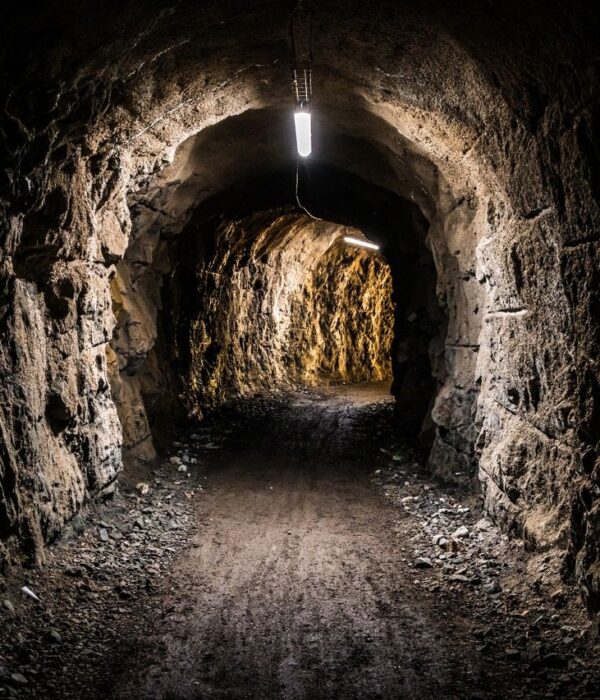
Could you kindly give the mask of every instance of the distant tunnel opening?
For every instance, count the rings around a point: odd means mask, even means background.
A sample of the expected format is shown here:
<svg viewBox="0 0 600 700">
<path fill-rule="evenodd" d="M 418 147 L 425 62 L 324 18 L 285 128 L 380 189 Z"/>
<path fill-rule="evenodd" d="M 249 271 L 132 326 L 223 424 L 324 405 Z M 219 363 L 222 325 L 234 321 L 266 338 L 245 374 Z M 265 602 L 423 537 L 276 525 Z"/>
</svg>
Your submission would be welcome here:
<svg viewBox="0 0 600 700">
<path fill-rule="evenodd" d="M 316 222 L 297 212 L 273 211 L 258 213 L 240 220 L 215 221 L 213 226 L 204 225 L 183 247 L 196 247 L 196 265 L 181 295 L 189 294 L 189 310 L 178 333 L 182 344 L 183 372 L 186 400 L 196 413 L 232 398 L 305 385 L 314 386 L 331 383 L 391 380 L 391 351 L 393 324 L 391 276 L 388 265 L 379 255 L 345 245 L 341 236 L 349 230 L 330 222 Z"/>
</svg>

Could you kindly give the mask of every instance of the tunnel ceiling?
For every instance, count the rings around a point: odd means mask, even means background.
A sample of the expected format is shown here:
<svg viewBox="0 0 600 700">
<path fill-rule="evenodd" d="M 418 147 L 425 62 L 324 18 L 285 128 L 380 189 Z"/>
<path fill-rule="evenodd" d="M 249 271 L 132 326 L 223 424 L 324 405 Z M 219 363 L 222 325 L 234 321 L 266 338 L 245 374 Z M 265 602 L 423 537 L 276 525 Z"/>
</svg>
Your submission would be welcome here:
<svg viewBox="0 0 600 700">
<path fill-rule="evenodd" d="M 183 142 L 174 153 L 173 162 L 141 189 L 143 195 L 173 219 L 173 227 L 184 221 L 191 211 L 213 196 L 250 179 L 272 177 L 277 179 L 287 172 L 288 202 L 293 201 L 294 181 L 296 165 L 295 138 L 289 105 L 287 109 L 251 109 L 205 129 Z M 311 159 L 300 166 L 300 190 L 314 166 L 326 167 L 358 176 L 367 182 L 396 193 L 417 204 L 431 217 L 435 206 L 429 194 L 435 189 L 438 175 L 435 167 L 384 121 L 354 104 L 348 110 L 331 113 L 318 109 L 314 110 L 313 144 L 315 153 Z"/>
<path fill-rule="evenodd" d="M 393 192 L 373 184 L 352 173 L 313 160 L 309 163 L 300 162 L 298 166 L 298 194 L 300 203 L 317 219 L 360 229 L 370 239 L 383 246 L 406 251 L 414 249 L 416 242 L 424 240 L 427 234 L 427 221 L 417 205 Z M 224 214 L 234 217 L 242 217 L 258 211 L 293 207 L 303 216 L 310 216 L 296 205 L 296 163 L 276 170 L 268 170 L 261 176 L 253 174 L 213 196 L 209 196 L 188 208 L 187 204 L 178 211 L 177 183 L 164 188 L 150 189 L 130 195 L 135 231 L 154 226 L 158 220 L 162 234 L 178 234 L 191 218 L 197 222 Z"/>
<path fill-rule="evenodd" d="M 325 136 L 332 133 L 339 139 L 355 139 L 400 160 L 387 159 L 387 167 L 370 168 L 370 177 L 380 184 L 394 171 L 418 200 L 426 197 L 422 189 L 436 186 L 422 161 L 429 159 L 448 179 L 460 178 L 463 193 L 482 187 L 483 180 L 477 159 L 493 164 L 494 153 L 502 148 L 502 117 L 518 119 L 524 132 L 553 110 L 546 86 L 553 80 L 552 67 L 557 61 L 573 67 L 569 96 L 583 104 L 589 97 L 584 77 L 591 67 L 582 64 L 583 50 L 594 36 L 575 26 L 578 43 L 560 39 L 571 22 L 567 9 L 559 3 L 495 6 L 470 2 L 445 8 L 437 3 L 350 3 L 342 15 L 336 3 L 322 1 L 316 7 L 314 34 L 314 88 L 317 125 L 321 126 L 326 158 L 334 158 L 335 144 Z M 206 127 L 249 111 L 248 131 L 243 135 L 231 124 L 247 156 L 242 168 L 261 158 L 273 142 L 285 137 L 285 120 L 274 118 L 270 110 L 280 111 L 290 105 L 288 26 L 289 2 L 257 3 L 250 8 L 244 3 L 144 3 L 136 5 L 81 3 L 75 12 L 68 4 L 51 2 L 24 22 L 16 8 L 6 9 L 4 27 L 17 26 L 23 39 L 20 51 L 6 41 L 3 63 L 8 74 L 15 76 L 7 106 L 15 130 L 38 131 L 43 125 L 30 123 L 31 117 L 48 123 L 43 145 L 55 152 L 86 123 L 85 137 L 91 139 L 90 121 L 97 126 L 92 148 L 133 155 L 137 168 L 148 171 L 183 141 Z M 45 46 L 43 61 L 26 47 Z M 539 202 L 522 202 L 526 211 L 544 205 Z M 286 145 L 267 160 L 291 153 Z M 227 124 L 213 137 L 226 138 Z M 580 18 L 591 10 L 580 2 Z M 347 145 L 337 151 L 348 160 Z M 230 157 L 241 165 L 232 148 Z M 512 174 L 518 189 L 518 171 Z M 413 155 L 419 164 L 409 166 Z"/>
</svg>

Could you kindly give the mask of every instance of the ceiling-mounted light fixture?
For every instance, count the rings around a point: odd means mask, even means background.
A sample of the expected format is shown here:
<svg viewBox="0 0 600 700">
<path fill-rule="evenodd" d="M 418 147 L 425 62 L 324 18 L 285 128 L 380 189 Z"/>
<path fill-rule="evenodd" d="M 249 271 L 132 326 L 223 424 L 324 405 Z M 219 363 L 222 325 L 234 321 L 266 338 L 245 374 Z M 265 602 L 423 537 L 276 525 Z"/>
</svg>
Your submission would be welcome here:
<svg viewBox="0 0 600 700">
<path fill-rule="evenodd" d="M 311 134 L 311 114 L 307 111 L 296 111 L 294 115 L 297 148 L 298 154 L 302 157 L 306 157 L 310 155 L 312 151 Z"/>
<path fill-rule="evenodd" d="M 379 245 L 373 243 L 365 239 L 355 238 L 356 237 L 345 236 L 343 240 L 348 244 L 357 246 L 362 247 L 373 250 L 379 250 Z"/>
<path fill-rule="evenodd" d="M 310 104 L 312 97 L 312 76 L 311 72 L 312 58 L 312 4 L 306 0 L 298 0 L 290 18 L 290 41 L 291 57 L 290 55 L 292 84 L 296 108 L 294 116 L 297 150 L 300 157 L 308 157 L 312 151 L 311 122 Z M 303 14 L 308 24 L 307 43 L 298 50 L 295 34 L 295 21 Z"/>
</svg>

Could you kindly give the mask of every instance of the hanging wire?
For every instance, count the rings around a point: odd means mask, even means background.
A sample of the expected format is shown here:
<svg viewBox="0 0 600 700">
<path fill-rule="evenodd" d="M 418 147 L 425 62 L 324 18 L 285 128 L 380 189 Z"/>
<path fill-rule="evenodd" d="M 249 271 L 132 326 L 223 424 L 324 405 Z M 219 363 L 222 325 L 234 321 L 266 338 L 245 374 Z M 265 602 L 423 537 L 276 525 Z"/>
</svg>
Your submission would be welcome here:
<svg viewBox="0 0 600 700">
<path fill-rule="evenodd" d="M 310 104 L 312 97 L 312 63 L 313 9 L 311 0 L 298 0 L 290 16 L 289 28 L 290 36 L 290 64 L 293 92 L 297 108 L 304 109 Z M 295 23 L 301 13 L 305 13 L 308 17 L 308 46 L 304 48 L 304 53 L 298 61 L 298 51 L 295 33 L 297 28 Z M 299 190 L 299 159 L 297 155 L 296 160 L 295 187 L 295 198 L 298 207 L 311 218 L 316 221 L 324 220 L 312 214 L 301 202 Z"/>
<path fill-rule="evenodd" d="M 314 215 L 301 203 L 299 193 L 299 156 L 296 159 L 296 166 L 295 189 L 295 194 L 297 206 L 303 211 L 311 218 L 316 221 L 324 221 L 323 219 L 318 217 Z"/>
</svg>

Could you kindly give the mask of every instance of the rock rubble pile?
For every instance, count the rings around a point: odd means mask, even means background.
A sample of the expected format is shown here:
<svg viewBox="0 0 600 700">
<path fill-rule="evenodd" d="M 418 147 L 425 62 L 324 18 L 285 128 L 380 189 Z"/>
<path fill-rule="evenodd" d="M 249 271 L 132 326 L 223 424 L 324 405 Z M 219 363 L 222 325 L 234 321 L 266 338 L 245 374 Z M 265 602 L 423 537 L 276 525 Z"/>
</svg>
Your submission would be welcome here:
<svg viewBox="0 0 600 700">
<path fill-rule="evenodd" d="M 156 469 L 148 467 L 121 476 L 119 490 L 110 501 L 95 503 L 71 521 L 61 542 L 48 550 L 48 564 L 41 570 L 19 572 L 0 581 L 0 698 L 78 698 L 76 688 L 101 686 L 104 671 L 102 660 L 111 656 L 118 641 L 144 628 L 143 607 L 156 604 L 154 598 L 172 562 L 185 547 L 199 526 L 196 503 L 206 486 L 207 478 L 202 462 L 207 451 L 221 448 L 222 438 L 206 429 L 184 436 L 173 443 L 169 454 Z M 36 597 L 24 594 L 22 587 L 27 587 Z"/>
</svg>

